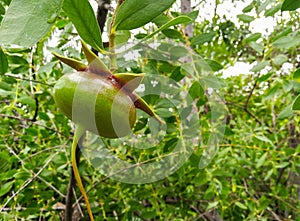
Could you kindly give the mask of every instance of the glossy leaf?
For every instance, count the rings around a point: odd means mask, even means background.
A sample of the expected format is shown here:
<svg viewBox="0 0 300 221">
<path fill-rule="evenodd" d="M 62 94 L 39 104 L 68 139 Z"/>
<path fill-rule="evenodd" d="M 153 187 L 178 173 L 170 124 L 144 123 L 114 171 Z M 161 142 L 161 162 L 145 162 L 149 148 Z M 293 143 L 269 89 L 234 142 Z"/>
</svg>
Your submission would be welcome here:
<svg viewBox="0 0 300 221">
<path fill-rule="evenodd" d="M 45 0 L 13 0 L 10 5 L 6 13 L 0 28 L 0 43 L 5 44 L 16 44 L 25 47 L 30 47 L 34 45 L 46 35 L 49 31 L 52 26 L 52 23 L 49 23 L 49 19 L 59 12 L 61 8 L 62 0 L 55 0 L 51 1 Z"/>
<path fill-rule="evenodd" d="M 83 40 L 90 45 L 95 49 L 100 51 L 103 47 L 102 39 L 100 29 L 98 24 L 93 10 L 88 0 L 64 0 L 63 7 L 64 10 L 74 25 L 78 33 Z"/>
<path fill-rule="evenodd" d="M 149 22 L 170 7 L 176 0 L 163 0 L 165 1 L 157 0 L 142 0 L 144 1 L 136 0 L 131 0 L 129 1 L 124 1 L 117 12 L 113 27 L 116 30 L 129 30 L 137 28 L 142 26 Z"/>
<path fill-rule="evenodd" d="M 282 5 L 281 10 L 284 11 L 293 11 L 299 8 L 300 8 L 300 1 L 296 0 L 285 0 Z"/>
</svg>

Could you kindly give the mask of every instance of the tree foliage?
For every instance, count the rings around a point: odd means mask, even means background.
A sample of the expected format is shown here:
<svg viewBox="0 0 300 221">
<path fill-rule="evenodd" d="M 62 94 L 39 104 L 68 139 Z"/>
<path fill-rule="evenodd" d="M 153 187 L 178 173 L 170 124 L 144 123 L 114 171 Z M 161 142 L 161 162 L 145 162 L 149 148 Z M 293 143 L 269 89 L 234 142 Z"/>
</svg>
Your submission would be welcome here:
<svg viewBox="0 0 300 221">
<path fill-rule="evenodd" d="M 144 1 L 145 7 L 139 7 L 139 0 L 124 0 L 116 17 L 110 12 L 108 18 L 107 31 L 101 35 L 93 9 L 89 1 L 32 1 L 2 0 L 0 4 L 0 117 L 0 216 L 1 220 L 60 220 L 63 216 L 70 173 L 70 149 L 74 126 L 58 109 L 52 97 L 53 84 L 65 73 L 70 72 L 70 68 L 60 63 L 50 52 L 54 52 L 86 62 L 79 46 L 81 38 L 101 53 L 99 57 L 108 65 L 110 60 L 104 36 L 114 29 L 116 48 L 120 52 L 116 58 L 118 72 L 144 73 L 148 76 L 163 77 L 173 82 L 174 88 L 166 88 L 178 103 L 170 104 L 171 97 L 143 96 L 166 122 L 166 131 L 160 143 L 148 147 L 146 140 L 137 148 L 133 148 L 133 140 L 108 140 L 88 133 L 84 141 L 86 157 L 81 159 L 79 170 L 82 176 L 96 220 L 297 220 L 300 216 L 300 147 L 299 142 L 300 77 L 299 4 L 293 0 L 277 1 L 273 0 L 261 1 L 252 0 L 233 20 L 229 15 L 220 16 L 217 12 L 225 1 L 218 1 L 213 19 L 200 19 L 201 14 L 208 0 L 196 4 L 193 12 L 181 14 L 173 1 Z M 131 168 L 120 169 L 119 176 L 104 173 L 101 158 L 112 155 L 134 165 L 132 173 L 142 174 L 140 167 L 169 156 L 183 134 L 191 140 L 187 148 L 192 150 L 183 165 L 168 176 L 151 183 L 131 184 L 119 181 Z M 140 112 L 133 132 L 148 138 L 158 138 L 153 122 Z M 251 25 L 261 17 L 271 17 L 277 22 L 274 30 L 266 34 L 252 31 Z M 223 76 L 227 68 L 233 66 L 239 61 L 251 65 L 250 75 L 241 70 L 238 76 Z M 86 220 L 88 216 L 79 190 L 75 188 L 78 204 L 74 208 L 74 219 Z M 212 127 L 221 140 L 213 150 L 210 145 Z M 149 80 L 143 83 L 154 93 L 162 83 Z M 199 165 L 203 156 L 210 150 L 214 151 L 212 159 L 204 166 Z M 184 27 L 192 23 L 195 35 L 189 38 L 184 35 Z M 177 120 L 178 116 L 189 126 L 181 128 Z M 182 94 L 188 94 L 190 100 L 179 99 Z M 116 23 L 109 28 L 109 22 L 114 19 Z M 182 111 L 178 115 L 169 110 Z M 218 122 L 215 128 L 212 122 Z"/>
</svg>

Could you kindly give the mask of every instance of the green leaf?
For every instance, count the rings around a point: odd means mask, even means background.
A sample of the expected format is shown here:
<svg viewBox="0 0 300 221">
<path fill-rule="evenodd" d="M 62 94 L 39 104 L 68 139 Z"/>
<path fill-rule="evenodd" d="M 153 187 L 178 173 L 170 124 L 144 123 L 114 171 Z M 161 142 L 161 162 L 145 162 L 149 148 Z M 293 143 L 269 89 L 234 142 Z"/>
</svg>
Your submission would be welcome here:
<svg viewBox="0 0 300 221">
<path fill-rule="evenodd" d="M 300 82 L 300 68 L 296 70 L 293 74 L 293 80 L 298 81 L 296 82 Z"/>
<path fill-rule="evenodd" d="M 173 39 L 181 39 L 183 38 L 182 33 L 175 29 L 165 29 L 167 30 L 163 30 L 162 33 L 167 37 Z"/>
<path fill-rule="evenodd" d="M 219 63 L 213 60 L 205 59 L 205 63 L 206 61 L 207 63 L 210 67 L 212 70 L 213 71 L 215 72 L 220 70 L 223 69 L 223 66 Z"/>
<path fill-rule="evenodd" d="M 4 195 L 10 191 L 14 183 L 14 181 L 10 181 L 10 182 L 5 183 L 1 186 L 0 191 L 0 197 Z"/>
<path fill-rule="evenodd" d="M 121 31 L 117 31 L 116 34 L 115 41 L 115 45 L 119 46 L 120 45 L 127 43 L 127 42 L 130 38 L 131 35 L 130 31 L 126 30 L 119 30 Z"/>
<path fill-rule="evenodd" d="M 216 207 L 217 206 L 219 202 L 217 201 L 213 202 L 210 202 L 207 207 L 206 210 L 207 211 L 211 209 Z"/>
<path fill-rule="evenodd" d="M 265 96 L 263 97 L 263 101 L 265 101 L 273 98 L 279 93 L 281 88 L 282 88 L 282 85 L 278 83 L 279 84 L 274 85 L 274 86 L 267 90 Z"/>
<path fill-rule="evenodd" d="M 0 5 L 0 15 L 6 14 L 5 13 L 5 9 L 1 3 Z"/>
<path fill-rule="evenodd" d="M 15 92 L 5 90 L 1 89 L 0 90 L 0 96 L 4 97 L 15 94 Z"/>
<path fill-rule="evenodd" d="M 235 202 L 235 205 L 244 210 L 247 210 L 248 209 L 247 206 L 240 202 Z"/>
<path fill-rule="evenodd" d="M 254 137 L 259 140 L 264 142 L 268 143 L 274 147 L 275 147 L 275 146 L 272 141 L 268 138 L 264 136 L 255 135 Z"/>
<path fill-rule="evenodd" d="M 272 169 L 268 171 L 264 178 L 264 181 L 268 180 L 270 178 L 274 171 L 272 170 L 274 169 Z"/>
<path fill-rule="evenodd" d="M 268 61 L 263 61 L 261 62 L 260 62 L 253 67 L 250 71 L 254 72 L 258 72 L 262 70 L 271 63 Z"/>
<path fill-rule="evenodd" d="M 5 74 L 7 72 L 8 66 L 8 61 L 6 56 L 0 47 L 0 74 Z"/>
<path fill-rule="evenodd" d="M 210 33 L 206 33 L 200 34 L 194 37 L 191 41 L 191 45 L 198 45 L 203 44 L 207 42 L 211 42 L 214 37 L 217 34 L 214 32 L 208 32 Z"/>
<path fill-rule="evenodd" d="M 247 15 L 243 14 L 239 14 L 238 16 L 237 14 L 238 19 L 244 22 L 248 23 L 253 21 L 254 20 L 256 19 L 252 16 Z"/>
<path fill-rule="evenodd" d="M 282 5 L 281 3 L 277 4 L 276 6 L 272 7 L 271 8 L 266 10 L 264 14 L 265 17 L 272 16 L 276 15 L 274 14 L 276 13 L 281 9 Z"/>
<path fill-rule="evenodd" d="M 264 47 L 262 44 L 257 43 L 253 41 L 248 44 L 257 52 L 261 54 L 263 53 Z"/>
<path fill-rule="evenodd" d="M 259 82 L 264 82 L 268 80 L 273 74 L 271 71 L 270 73 L 263 75 L 256 80 Z"/>
<path fill-rule="evenodd" d="M 189 17 L 185 16 L 180 16 L 178 17 L 177 17 L 168 22 L 152 33 L 143 39 L 144 40 L 148 39 L 152 37 L 159 32 L 167 29 L 172 26 L 175 26 L 176 25 L 190 22 L 192 20 Z"/>
<path fill-rule="evenodd" d="M 100 29 L 93 10 L 88 0 L 64 0 L 63 7 L 64 10 L 74 25 L 78 33 L 83 40 L 90 45 L 95 49 L 100 51 L 103 49 L 103 45 L 102 40 Z"/>
<path fill-rule="evenodd" d="M 282 49 L 287 49 L 298 46 L 299 44 L 300 46 L 300 39 L 298 35 L 288 35 L 290 36 L 285 36 L 280 38 L 273 43 L 274 46 Z"/>
<path fill-rule="evenodd" d="M 34 99 L 28 96 L 24 96 L 20 98 L 19 99 L 18 101 L 23 104 L 26 105 L 27 105 L 34 109 L 36 107 L 36 103 Z"/>
<path fill-rule="evenodd" d="M 55 0 L 51 1 L 45 0 L 13 0 L 10 5 L 4 18 L 2 24 L 0 28 L 0 43 L 5 44 L 15 44 L 20 45 L 26 47 L 30 47 L 35 44 L 48 33 L 52 26 L 48 21 L 54 14 L 58 14 L 61 8 L 62 0 Z"/>
<path fill-rule="evenodd" d="M 184 76 L 181 72 L 181 68 L 179 67 L 175 68 L 175 69 L 172 73 L 170 77 L 171 78 L 177 82 L 178 82 L 183 79 L 185 75 Z"/>
<path fill-rule="evenodd" d="M 295 100 L 292 106 L 292 109 L 295 110 L 300 110 L 300 95 L 298 95 Z"/>
<path fill-rule="evenodd" d="M 277 55 L 274 59 L 274 64 L 278 66 L 279 66 L 286 62 L 287 60 L 288 62 L 288 57 L 287 56 L 283 54 L 281 54 Z"/>
<path fill-rule="evenodd" d="M 199 82 L 195 81 L 192 85 L 189 90 L 189 95 L 194 99 L 195 99 L 199 98 L 204 97 L 204 91 Z"/>
<path fill-rule="evenodd" d="M 282 5 L 281 10 L 282 11 L 293 11 L 299 8 L 300 8 L 300 1 L 298 0 L 285 0 Z"/>
<path fill-rule="evenodd" d="M 153 23 L 159 27 L 160 27 L 165 24 L 171 20 L 172 19 L 164 14 L 162 14 L 158 16 L 152 20 Z"/>
<path fill-rule="evenodd" d="M 142 26 L 146 24 L 158 16 L 172 5 L 176 0 L 163 0 L 165 1 L 157 0 L 142 0 L 144 1 L 136 0 L 127 0 L 122 3 L 116 14 L 115 20 L 113 26 L 114 30 L 129 30 L 137 28 Z"/>
<path fill-rule="evenodd" d="M 178 58 L 183 57 L 187 55 L 188 55 L 189 52 L 185 47 L 181 46 L 173 46 L 175 47 L 171 47 L 169 50 L 170 54 L 177 59 Z"/>
<path fill-rule="evenodd" d="M 200 81 L 201 81 L 202 85 L 206 86 L 205 87 L 205 88 L 209 88 L 220 89 L 226 86 L 226 85 L 221 79 L 216 77 L 217 76 L 209 75 L 207 76 L 202 77 Z"/>
<path fill-rule="evenodd" d="M 257 41 L 260 37 L 261 39 L 262 34 L 260 33 L 254 33 L 244 39 L 245 44 L 246 43 L 249 43 L 253 41 Z"/>
<path fill-rule="evenodd" d="M 251 4 L 245 7 L 242 11 L 244 13 L 248 13 L 249 12 L 254 8 L 254 4 L 252 2 Z"/>
<path fill-rule="evenodd" d="M 267 153 L 264 153 L 258 160 L 256 166 L 256 168 L 260 168 L 264 163 L 267 157 Z"/>
<path fill-rule="evenodd" d="M 196 20 L 199 14 L 199 10 L 196 10 L 189 13 L 185 14 L 182 15 L 185 15 L 189 17 L 193 20 Z"/>
<path fill-rule="evenodd" d="M 284 168 L 290 165 L 290 163 L 288 162 L 283 162 L 281 163 L 277 165 L 276 164 L 276 168 Z"/>
<path fill-rule="evenodd" d="M 3 81 L 0 81 L 0 89 L 6 90 L 7 91 L 11 91 L 12 90 L 11 86 L 7 83 Z"/>
<path fill-rule="evenodd" d="M 291 117 L 291 115 L 292 117 L 294 113 L 292 109 L 292 105 L 288 105 L 278 114 L 278 118 L 276 119 L 280 120 Z"/>
</svg>

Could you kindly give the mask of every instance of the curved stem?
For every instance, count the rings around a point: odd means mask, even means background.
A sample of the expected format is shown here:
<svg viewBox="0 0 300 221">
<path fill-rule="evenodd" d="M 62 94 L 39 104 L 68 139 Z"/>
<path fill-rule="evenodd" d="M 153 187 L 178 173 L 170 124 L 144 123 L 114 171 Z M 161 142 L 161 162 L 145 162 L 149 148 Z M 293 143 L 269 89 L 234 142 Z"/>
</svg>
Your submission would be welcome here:
<svg viewBox="0 0 300 221">
<path fill-rule="evenodd" d="M 71 158 L 74 175 L 79 188 L 82 194 L 86 204 L 89 216 L 90 216 L 91 221 L 94 221 L 93 215 L 91 209 L 88 198 L 81 180 L 77 165 L 76 160 L 76 149 L 79 140 L 82 136 L 84 134 L 85 130 L 81 125 L 77 125 L 73 141 L 71 153 Z"/>
<path fill-rule="evenodd" d="M 72 166 L 71 167 L 70 178 L 67 190 L 66 202 L 65 217 L 64 221 L 72 221 L 73 211 L 73 203 L 75 199 L 74 192 L 74 188 L 76 185 L 76 181 L 74 173 Z M 78 166 L 80 159 L 80 148 L 82 140 L 83 139 L 79 139 L 78 143 L 76 147 L 76 163 Z"/>
</svg>

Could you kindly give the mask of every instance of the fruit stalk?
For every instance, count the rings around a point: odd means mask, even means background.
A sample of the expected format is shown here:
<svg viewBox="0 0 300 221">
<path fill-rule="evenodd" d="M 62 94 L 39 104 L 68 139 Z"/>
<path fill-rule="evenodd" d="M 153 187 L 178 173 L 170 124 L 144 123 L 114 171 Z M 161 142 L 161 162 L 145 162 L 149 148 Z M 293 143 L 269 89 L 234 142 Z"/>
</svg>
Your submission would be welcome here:
<svg viewBox="0 0 300 221">
<path fill-rule="evenodd" d="M 95 221 L 94 220 L 90 205 L 88 198 L 81 180 L 77 165 L 76 158 L 76 153 L 77 145 L 80 139 L 83 135 L 85 131 L 85 130 L 82 126 L 78 124 L 75 130 L 75 132 L 72 145 L 71 154 L 71 158 L 72 166 L 75 178 L 79 188 L 82 194 L 86 204 L 89 216 L 91 221 Z"/>
</svg>

